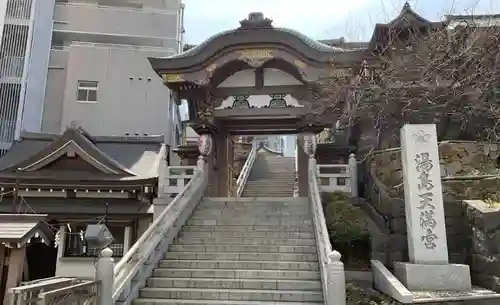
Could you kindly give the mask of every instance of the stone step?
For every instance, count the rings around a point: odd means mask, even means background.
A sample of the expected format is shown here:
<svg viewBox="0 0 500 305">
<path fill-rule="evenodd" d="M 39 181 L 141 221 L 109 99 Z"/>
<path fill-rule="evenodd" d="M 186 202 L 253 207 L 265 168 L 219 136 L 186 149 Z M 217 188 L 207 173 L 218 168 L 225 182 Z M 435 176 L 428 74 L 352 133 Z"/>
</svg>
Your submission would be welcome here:
<svg viewBox="0 0 500 305">
<path fill-rule="evenodd" d="M 274 196 L 278 197 L 289 196 L 291 197 L 293 194 L 293 189 L 290 188 L 289 190 L 282 190 L 280 191 L 260 189 L 245 189 L 243 193 L 244 194 L 246 194 L 244 196 L 250 195 L 254 197 L 265 196 L 270 196 L 268 197 Z"/>
<path fill-rule="evenodd" d="M 249 289 L 294 290 L 322 291 L 321 281 L 295 280 L 276 280 L 254 279 L 237 279 L 201 278 L 158 278 L 154 277 L 147 280 L 147 287 L 160 288 L 191 288 L 214 289 Z"/>
<path fill-rule="evenodd" d="M 246 191 L 250 190 L 255 191 L 263 191 L 263 193 L 272 192 L 276 193 L 276 194 L 289 192 L 293 187 L 294 184 L 290 184 L 286 186 L 282 185 L 271 185 L 268 183 L 261 183 L 263 184 L 247 185 L 245 186 L 244 190 Z"/>
<path fill-rule="evenodd" d="M 197 300 L 201 299 L 210 300 L 226 300 L 261 301 L 278 301 L 301 302 L 319 302 L 323 301 L 323 296 L 322 292 L 314 291 L 273 290 L 238 289 L 234 290 L 226 289 L 207 289 L 185 288 L 143 288 L 140 292 L 139 298 L 163 298 L 186 299 L 190 299 Z"/>
<path fill-rule="evenodd" d="M 242 201 L 239 203 L 234 203 L 230 202 L 226 203 L 219 202 L 215 203 L 207 203 L 201 204 L 201 203 L 197 206 L 197 210 L 200 209 L 219 209 L 235 209 L 239 210 L 243 209 L 259 211 L 267 210 L 284 211 L 292 211 L 306 207 L 308 208 L 311 206 L 306 202 L 296 203 L 285 205 L 269 204 L 265 205 L 261 204 L 253 204 L 249 202 L 245 202 L 242 200 L 250 200 L 244 198 L 238 197 L 238 200 Z M 294 199 L 289 197 L 281 197 L 285 198 Z"/>
<path fill-rule="evenodd" d="M 297 175 L 295 171 L 293 169 L 275 168 L 271 171 L 263 171 L 258 169 L 254 169 L 255 171 L 250 173 L 247 180 L 257 180 L 261 179 L 266 180 L 271 180 L 275 179 L 278 180 L 282 179 L 286 180 L 291 179 L 295 179 Z"/>
<path fill-rule="evenodd" d="M 282 218 L 266 219 L 238 218 L 216 219 L 190 219 L 187 221 L 187 225 L 252 225 L 281 226 L 296 226 L 313 225 L 313 220 L 309 219 L 303 219 L 305 220 L 297 219 L 287 219 L 283 217 Z"/>
<path fill-rule="evenodd" d="M 287 207 L 283 206 L 278 206 L 272 205 L 264 206 L 260 205 L 252 206 L 248 204 L 236 205 L 238 204 L 217 204 L 211 205 L 207 204 L 198 206 L 195 211 L 198 212 L 198 211 L 223 213 L 232 212 L 252 212 L 256 214 L 263 213 L 269 213 L 273 212 L 279 214 L 287 213 L 288 214 L 296 212 L 308 212 L 311 210 L 309 205 L 305 203 Z"/>
<path fill-rule="evenodd" d="M 292 188 L 294 184 L 292 183 L 285 185 L 279 185 L 264 183 L 261 183 L 257 184 L 249 184 L 245 185 L 245 190 L 258 190 L 273 191 L 277 193 L 287 191 Z"/>
<path fill-rule="evenodd" d="M 285 261 L 308 262 L 318 262 L 318 257 L 316 253 L 312 254 L 278 253 L 242 253 L 220 252 L 222 253 L 214 252 L 167 252 L 164 256 L 165 259 L 205 260 L 221 260 L 244 261 Z"/>
<path fill-rule="evenodd" d="M 270 197 L 278 197 L 289 196 L 293 193 L 293 189 L 295 189 L 291 187 L 289 188 L 269 188 L 252 187 L 248 188 L 245 188 L 243 192 L 243 193 L 254 194 L 256 198 L 257 197 L 261 197 L 263 196 Z"/>
<path fill-rule="evenodd" d="M 272 173 L 264 175 L 250 175 L 247 180 L 247 184 L 249 182 L 284 182 L 295 181 L 296 179 L 295 174 L 282 172 L 283 173 Z"/>
<path fill-rule="evenodd" d="M 260 171 L 258 170 L 254 172 L 251 172 L 247 180 L 251 181 L 254 180 L 271 180 L 269 181 L 277 180 L 275 181 L 283 180 L 296 179 L 296 174 L 294 170 L 284 169 L 273 169 L 273 171 L 267 172 Z"/>
<path fill-rule="evenodd" d="M 295 166 L 295 161 L 293 158 L 291 159 L 280 157 L 277 158 L 273 157 L 263 156 L 259 155 L 256 160 L 256 162 L 261 163 L 265 163 L 263 164 L 270 163 L 276 163 L 287 164 L 293 166 Z"/>
<path fill-rule="evenodd" d="M 247 184 L 244 189 L 246 191 L 252 190 L 253 191 L 261 191 L 265 192 L 284 193 L 288 192 L 293 188 L 293 184 L 285 185 L 275 185 L 263 184 L 249 185 Z"/>
<path fill-rule="evenodd" d="M 263 253 L 303 253 L 316 254 L 317 250 L 315 246 L 299 246 L 277 245 L 183 245 L 175 244 L 170 246 L 169 251 L 176 252 L 240 252 Z"/>
<path fill-rule="evenodd" d="M 295 185 L 295 183 L 294 182 L 279 184 L 262 182 L 254 183 L 248 183 L 245 185 L 245 189 L 258 189 L 271 190 L 280 191 L 287 190 Z"/>
<path fill-rule="evenodd" d="M 317 302 L 313 303 L 309 302 L 278 302 L 270 301 L 272 302 L 254 301 L 233 301 L 223 300 L 225 301 L 217 300 L 193 300 L 171 299 L 137 299 L 133 301 L 133 304 L 138 305 L 314 305 L 323 304 L 323 302 Z"/>
<path fill-rule="evenodd" d="M 196 238 L 196 237 L 191 238 L 187 237 L 175 238 L 174 244 L 181 245 L 275 245 L 304 246 L 315 246 L 316 244 L 315 239 L 300 239 L 290 238 L 286 239 L 263 237 L 248 238 L 244 237 L 201 237 Z"/>
<path fill-rule="evenodd" d="M 250 187 L 254 188 L 257 187 L 261 187 L 269 189 L 270 188 L 287 188 L 291 187 L 295 185 L 295 181 L 287 181 L 279 182 L 273 181 L 275 182 L 267 181 L 247 181 L 246 185 L 245 183 L 245 188 Z"/>
<path fill-rule="evenodd" d="M 238 279 L 251 279 L 284 280 L 321 280 L 320 271 L 307 271 L 285 270 L 246 270 L 224 269 L 172 269 L 156 268 L 153 272 L 153 277 L 182 278 L 215 278 Z"/>
<path fill-rule="evenodd" d="M 250 176 L 247 180 L 247 182 L 258 182 L 262 181 L 275 182 L 282 182 L 295 181 L 296 179 L 295 174 L 290 174 L 281 173 L 277 174 L 272 174 L 260 176 L 253 176 L 255 177 Z"/>
<path fill-rule="evenodd" d="M 283 204 L 287 205 L 292 204 L 306 203 L 310 201 L 307 197 L 287 198 L 267 198 L 263 197 L 256 200 L 244 200 L 240 198 L 230 197 L 206 197 L 202 202 L 209 202 L 213 203 L 222 202 L 229 202 L 237 204 L 240 204 L 244 202 L 249 203 L 251 202 L 255 204 Z"/>
<path fill-rule="evenodd" d="M 219 261 L 197 260 L 189 260 L 186 259 L 182 260 L 164 260 L 160 261 L 159 266 L 160 268 L 175 269 L 228 269 L 251 270 L 298 270 L 315 271 L 319 270 L 318 263 L 312 262 L 304 262 L 268 261 Z"/>
<path fill-rule="evenodd" d="M 196 207 L 195 211 L 204 210 L 219 211 L 223 210 L 236 211 L 242 211 L 242 210 L 250 212 L 253 211 L 270 211 L 283 212 L 306 211 L 310 211 L 311 209 L 308 203 L 296 203 L 288 205 L 278 205 L 270 204 L 266 205 L 258 204 L 252 205 L 251 203 L 242 201 L 241 203 L 224 202 L 206 203 L 201 203 Z M 251 200 L 254 198 L 246 198 L 238 197 L 239 200 Z"/>
<path fill-rule="evenodd" d="M 203 220 L 210 221 L 214 220 L 219 221 L 227 221 L 231 220 L 240 221 L 252 221 L 251 224 L 259 224 L 259 222 L 267 222 L 272 221 L 278 225 L 281 223 L 305 223 L 308 221 L 312 221 L 312 216 L 308 215 L 270 215 L 261 213 L 257 214 L 231 213 L 224 214 L 204 215 L 204 213 L 200 214 L 195 212 L 193 216 L 197 217 L 191 217 L 190 220 Z"/>
<path fill-rule="evenodd" d="M 292 183 L 291 183 L 287 185 L 276 185 L 268 183 L 262 182 L 264 183 L 254 184 L 246 184 L 244 190 L 251 190 L 249 189 L 256 190 L 274 191 L 277 193 L 288 191 L 292 188 L 293 188 L 294 184 Z"/>
<path fill-rule="evenodd" d="M 246 199 L 239 197 L 237 198 L 209 198 L 204 200 L 198 205 L 201 206 L 229 205 L 245 206 L 254 207 L 266 207 L 270 206 L 279 207 L 291 207 L 305 205 L 303 204 L 309 205 L 309 200 L 302 198 L 293 198 L 287 197 L 277 198 L 261 197 L 253 199 Z"/>
<path fill-rule="evenodd" d="M 284 204 L 276 204 L 271 202 L 264 204 L 259 203 L 247 202 L 244 200 L 251 200 L 239 197 L 238 197 L 236 202 L 228 201 L 230 202 L 214 202 L 200 203 L 197 207 L 197 209 L 238 209 L 265 210 L 267 209 L 284 211 L 293 210 L 299 208 L 308 207 L 310 206 L 308 202 L 296 202 Z M 285 199 L 295 199 L 288 197 L 282 197 Z M 282 198 L 275 198 L 278 199 L 282 199 Z M 254 200 L 259 200 L 258 198 Z"/>
<path fill-rule="evenodd" d="M 201 238 L 218 237 L 216 238 L 225 237 L 254 238 L 291 238 L 300 239 L 298 238 L 314 239 L 316 235 L 312 232 L 304 232 L 282 231 L 215 231 L 217 232 L 209 231 L 182 231 L 179 236 L 179 238 Z"/>
<path fill-rule="evenodd" d="M 296 172 L 294 168 L 286 165 L 281 165 L 275 164 L 277 165 L 270 164 L 272 165 L 265 165 L 265 169 L 264 166 L 260 166 L 258 165 L 253 167 L 251 173 L 250 172 L 250 177 L 254 176 L 260 177 L 264 177 L 274 175 L 285 175 L 295 176 Z"/>
<path fill-rule="evenodd" d="M 284 225 L 280 226 L 262 225 L 187 225 L 183 227 L 182 232 L 224 232 L 228 231 L 235 232 L 303 232 L 314 233 L 314 228 L 312 224 L 302 224 L 298 225 Z"/>
<path fill-rule="evenodd" d="M 297 217 L 312 217 L 312 213 L 310 212 L 309 208 L 299 209 L 278 210 L 272 209 L 257 209 L 253 210 L 249 209 L 239 209 L 235 208 L 231 209 L 223 209 L 197 209 L 190 218 L 195 219 L 209 218 L 220 217 L 240 217 L 244 215 L 248 217 L 261 217 L 265 215 L 273 217 L 288 217 L 292 216 Z"/>
</svg>

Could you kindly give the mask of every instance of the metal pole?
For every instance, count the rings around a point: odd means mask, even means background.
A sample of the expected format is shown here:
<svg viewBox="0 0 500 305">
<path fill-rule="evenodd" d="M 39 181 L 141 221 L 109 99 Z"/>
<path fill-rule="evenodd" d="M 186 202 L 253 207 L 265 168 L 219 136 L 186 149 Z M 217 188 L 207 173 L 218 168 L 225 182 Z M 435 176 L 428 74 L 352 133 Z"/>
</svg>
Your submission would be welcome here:
<svg viewBox="0 0 500 305">
<path fill-rule="evenodd" d="M 107 228 L 108 222 L 108 207 L 109 203 L 107 202 L 105 202 L 105 210 L 104 223 L 106 226 Z"/>
<path fill-rule="evenodd" d="M 21 170 L 19 167 L 16 172 L 16 177 L 14 193 L 13 198 L 12 209 L 12 213 L 16 214 L 17 212 L 18 214 L 18 208 L 19 204 L 18 202 L 19 198 L 19 194 L 20 180 L 18 174 Z"/>
</svg>

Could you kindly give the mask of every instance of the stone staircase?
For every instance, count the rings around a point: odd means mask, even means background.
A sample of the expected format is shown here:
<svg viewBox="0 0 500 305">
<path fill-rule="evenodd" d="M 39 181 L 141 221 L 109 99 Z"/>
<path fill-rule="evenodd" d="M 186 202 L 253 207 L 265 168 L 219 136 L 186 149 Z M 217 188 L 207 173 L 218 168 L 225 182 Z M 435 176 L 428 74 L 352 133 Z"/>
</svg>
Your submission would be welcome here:
<svg viewBox="0 0 500 305">
<path fill-rule="evenodd" d="M 167 305 L 174 304 L 206 305 L 211 304 L 252 305 L 312 305 L 323 304 L 323 295 L 312 218 L 308 201 L 304 198 L 240 198 L 236 201 L 232 198 L 205 198 L 195 210 L 147 283 L 146 287 L 141 289 L 139 298 L 134 301 L 135 305 L 163 304 Z"/>
<path fill-rule="evenodd" d="M 265 151 L 259 151 L 248 178 L 241 197 L 293 197 L 295 180 L 296 176 L 295 171 L 295 157 L 284 157 L 280 155 L 276 155 Z"/>
</svg>

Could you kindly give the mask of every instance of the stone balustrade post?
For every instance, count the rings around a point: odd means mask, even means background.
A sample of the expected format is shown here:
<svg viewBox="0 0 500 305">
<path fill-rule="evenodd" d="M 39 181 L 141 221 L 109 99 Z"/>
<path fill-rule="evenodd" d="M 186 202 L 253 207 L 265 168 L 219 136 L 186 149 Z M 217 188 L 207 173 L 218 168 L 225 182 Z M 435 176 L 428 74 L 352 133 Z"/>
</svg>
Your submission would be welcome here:
<svg viewBox="0 0 500 305">
<path fill-rule="evenodd" d="M 349 156 L 348 165 L 348 169 L 351 193 L 352 198 L 357 198 L 358 196 L 358 173 L 356 156 L 354 154 L 350 154 Z"/>
<path fill-rule="evenodd" d="M 96 269 L 96 280 L 100 280 L 100 291 L 98 301 L 98 305 L 112 305 L 113 303 L 114 272 L 114 259 L 112 258 L 113 252 L 110 248 L 106 248 L 101 251 L 97 262 Z"/>
<path fill-rule="evenodd" d="M 327 273 L 327 299 L 328 305 L 346 305 L 345 275 L 343 263 L 341 261 L 341 254 L 335 250 L 328 254 Z"/>
</svg>

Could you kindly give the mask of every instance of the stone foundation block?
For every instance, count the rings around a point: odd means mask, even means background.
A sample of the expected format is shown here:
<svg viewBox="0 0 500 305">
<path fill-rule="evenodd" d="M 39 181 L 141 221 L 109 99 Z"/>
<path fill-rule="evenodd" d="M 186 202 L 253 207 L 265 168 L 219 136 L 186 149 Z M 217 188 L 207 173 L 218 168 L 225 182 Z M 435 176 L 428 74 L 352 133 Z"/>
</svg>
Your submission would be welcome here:
<svg viewBox="0 0 500 305">
<path fill-rule="evenodd" d="M 401 262 L 394 262 L 394 272 L 397 278 L 411 291 L 467 291 L 472 289 L 470 270 L 468 265 L 451 264 L 441 265 L 432 265 L 416 264 Z"/>
</svg>

